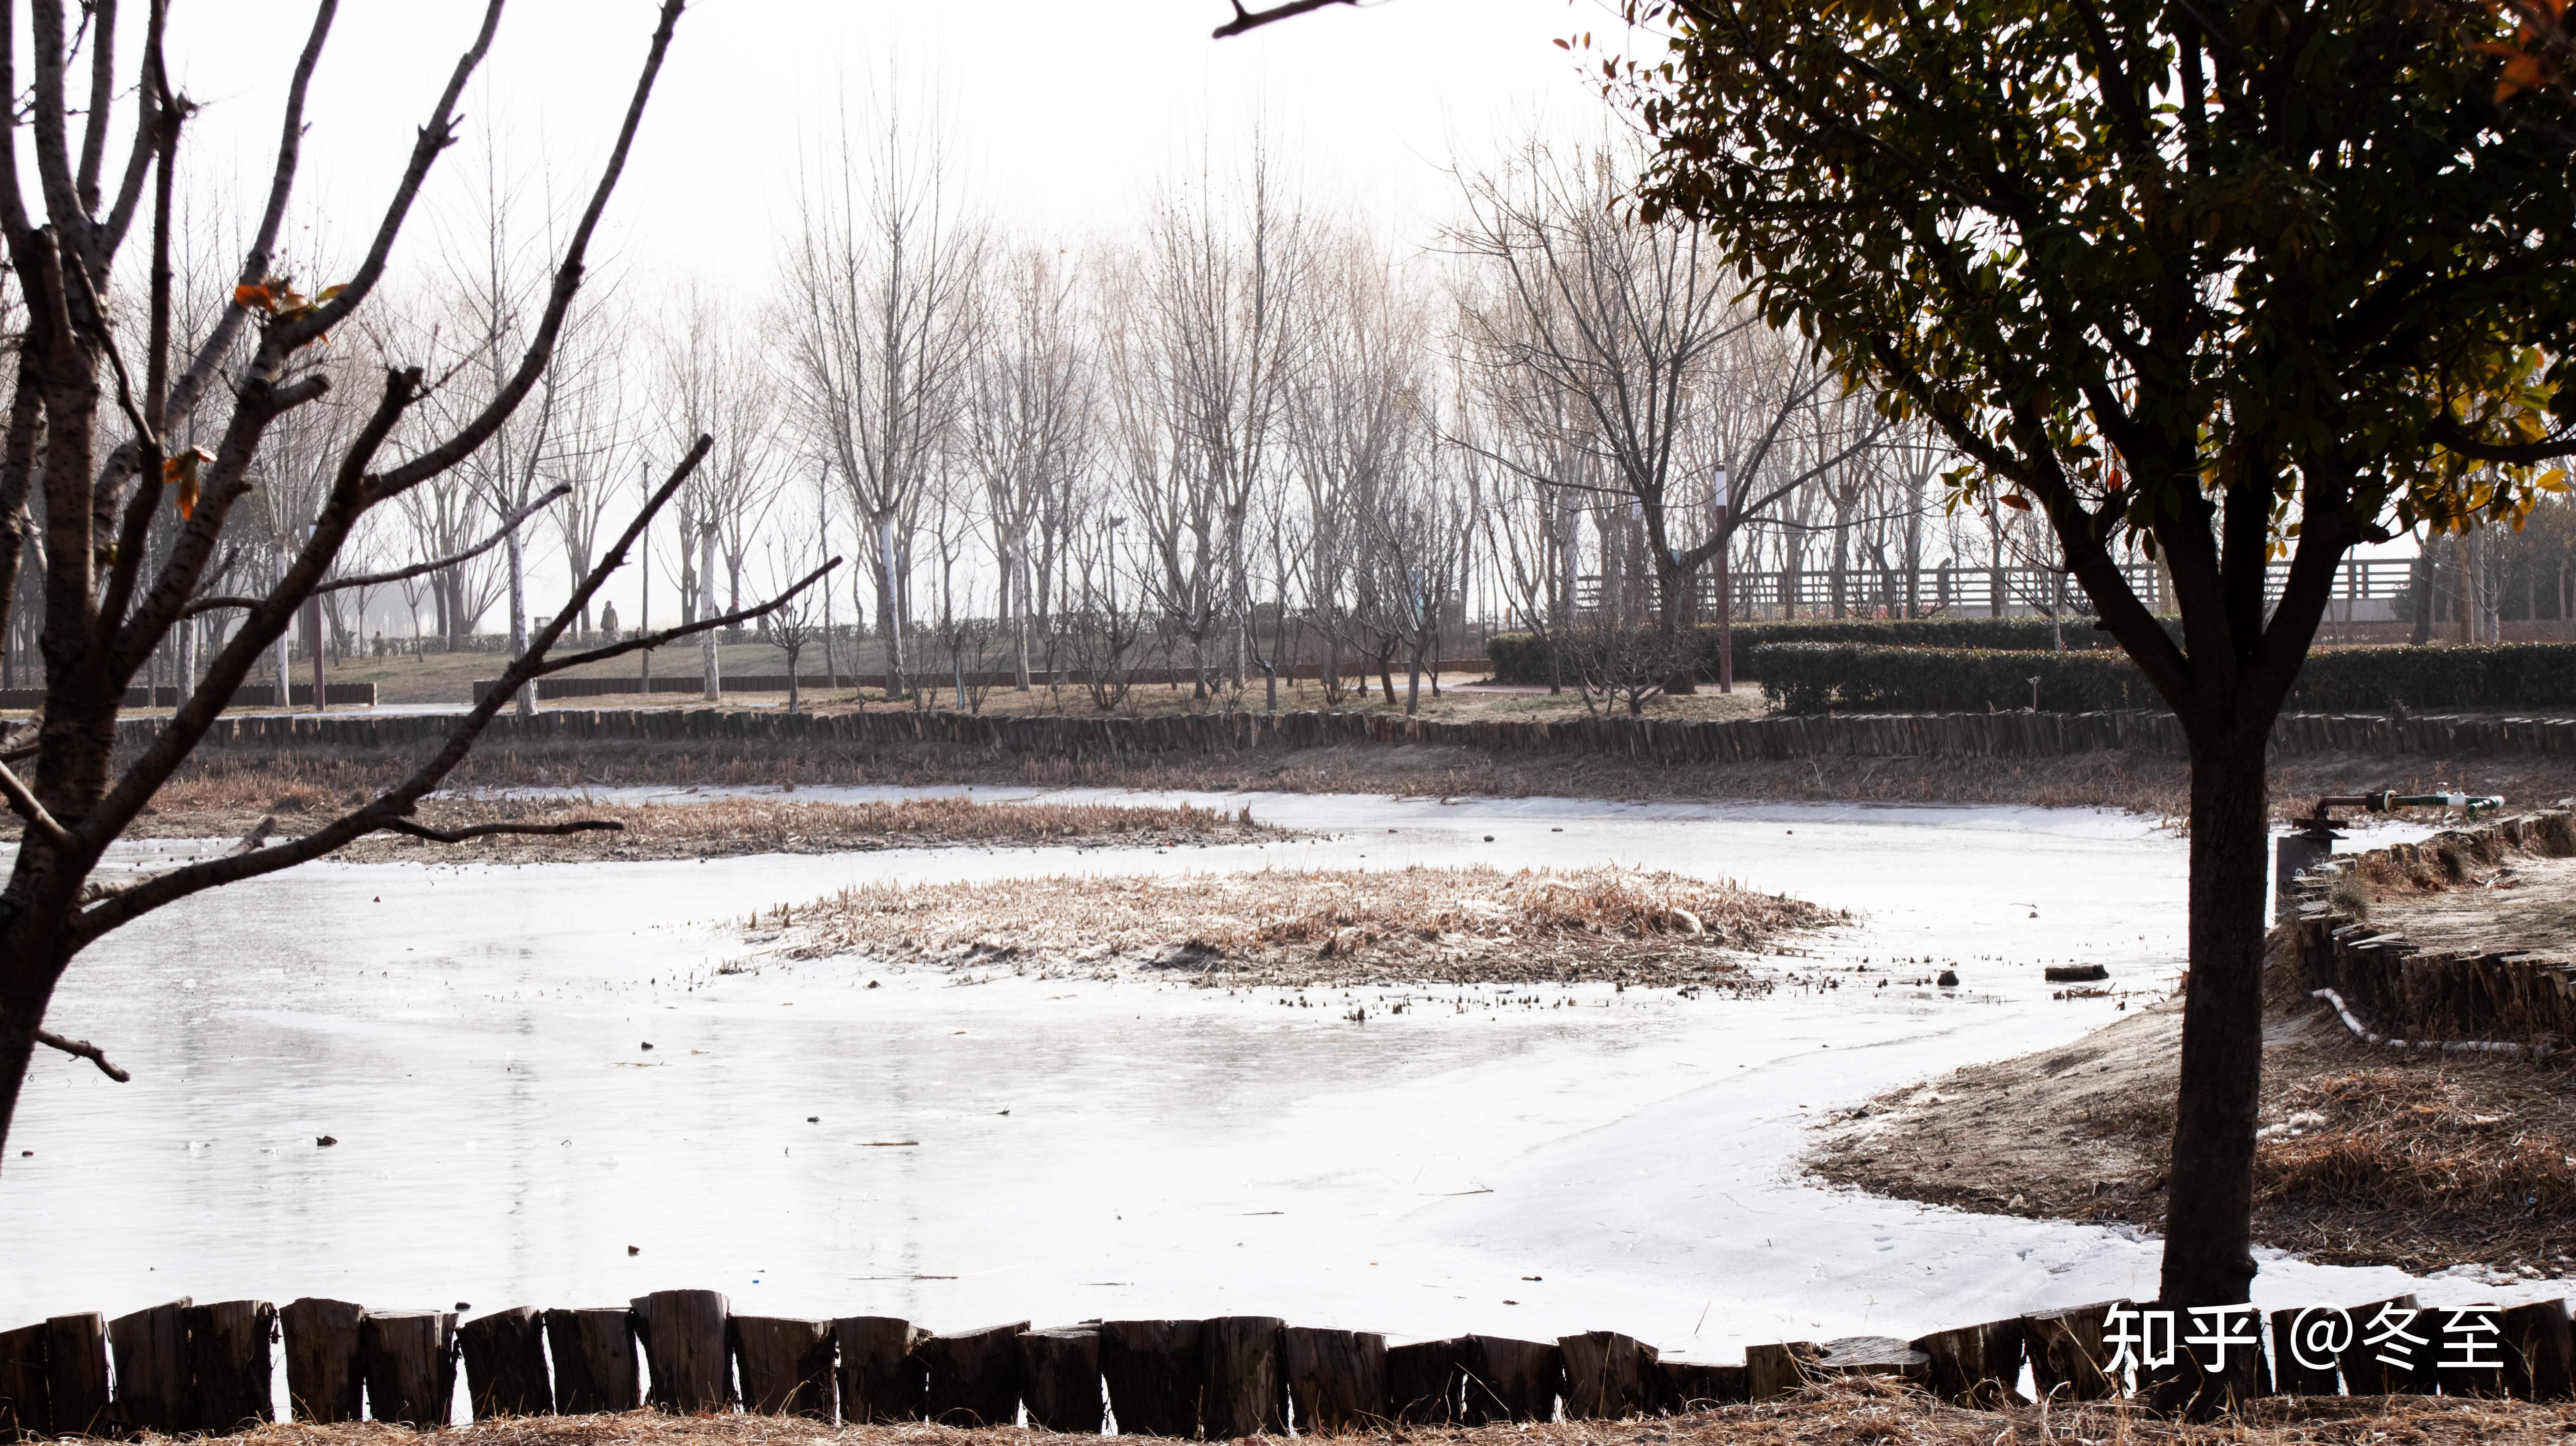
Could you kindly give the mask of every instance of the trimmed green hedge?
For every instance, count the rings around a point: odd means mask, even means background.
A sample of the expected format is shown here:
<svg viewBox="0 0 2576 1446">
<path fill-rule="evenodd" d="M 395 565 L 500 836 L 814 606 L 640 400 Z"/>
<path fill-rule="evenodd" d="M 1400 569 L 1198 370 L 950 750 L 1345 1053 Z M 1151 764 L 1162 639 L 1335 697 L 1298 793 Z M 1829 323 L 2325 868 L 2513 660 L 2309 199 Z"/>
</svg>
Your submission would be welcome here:
<svg viewBox="0 0 2576 1446">
<path fill-rule="evenodd" d="M 2046 712 L 2082 712 L 2161 706 L 2161 701 L 2124 654 L 2096 651 L 2055 653 L 1984 649 L 1901 647 L 1830 643 L 1770 643 L 1754 649 L 1750 671 L 1760 680 L 1765 696 L 1788 712 L 1978 712 L 2037 707 Z"/>
<path fill-rule="evenodd" d="M 1749 678 L 1756 676 L 1749 659 L 1754 648 L 1777 643 L 1849 643 L 1894 646 L 2054 652 L 2057 633 L 2046 618 L 1937 618 L 1812 620 L 1737 623 L 1731 630 L 1736 673 Z M 1529 684 L 1550 682 L 1546 644 L 1533 633 L 1498 634 L 1488 641 L 1488 653 L 1499 681 Z M 2092 650 L 2117 648 L 2110 634 L 2096 629 L 2090 617 L 2069 617 L 2063 628 L 2068 648 Z M 1704 624 L 1697 627 L 1702 678 L 1716 677 L 1717 628 Z"/>
<path fill-rule="evenodd" d="M 1789 712 L 1949 712 L 2032 707 L 2034 676 L 2041 710 L 2069 712 L 2165 706 L 2125 654 L 2102 651 L 2047 653 L 1776 642 L 1756 649 L 1750 670 L 1774 703 Z M 2378 647 L 2319 651 L 2308 656 L 2286 708 L 2293 712 L 2384 714 L 2401 705 L 2411 711 L 2576 707 L 2576 644 L 2508 644 L 2478 647 Z"/>
<path fill-rule="evenodd" d="M 2384 713 L 2399 705 L 2416 712 L 2461 708 L 2496 709 L 2576 707 L 2576 644 L 2528 643 L 2473 646 L 2353 648 L 2314 652 L 2307 658 L 2288 704 L 2293 711 Z"/>
</svg>

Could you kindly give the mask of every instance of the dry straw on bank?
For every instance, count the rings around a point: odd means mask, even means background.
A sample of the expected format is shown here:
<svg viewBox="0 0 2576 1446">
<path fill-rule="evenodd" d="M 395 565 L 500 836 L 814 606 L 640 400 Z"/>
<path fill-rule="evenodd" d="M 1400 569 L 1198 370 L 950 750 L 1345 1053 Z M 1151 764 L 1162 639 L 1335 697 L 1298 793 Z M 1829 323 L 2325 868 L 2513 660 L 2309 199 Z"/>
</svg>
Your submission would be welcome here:
<svg viewBox="0 0 2576 1446">
<path fill-rule="evenodd" d="M 421 822 L 444 830 L 492 822 L 555 824 L 583 818 L 617 822 L 622 829 L 557 837 L 491 836 L 463 846 L 428 845 L 442 859 L 464 850 L 523 861 L 565 858 L 668 858 L 763 853 L 810 853 L 957 845 L 1139 845 L 1222 842 L 1286 836 L 1252 820 L 1248 810 L 1230 814 L 1200 807 L 1040 803 L 989 803 L 950 797 L 848 803 L 801 801 L 771 793 L 673 802 L 601 803 L 560 796 L 482 796 L 434 800 L 421 809 Z M 423 846 L 413 840 L 381 835 L 356 847 L 359 857 L 420 857 Z"/>
<path fill-rule="evenodd" d="M 1466 1446 L 1991 1446 L 2043 1442 L 2106 1446 L 2303 1446 L 2307 1443 L 2401 1446 L 2536 1446 L 2563 1441 L 2576 1420 L 2568 1406 L 2464 1398 L 2361 1397 L 2276 1399 L 2256 1402 L 2240 1416 L 2204 1424 L 2175 1422 L 2115 1404 L 2032 1406 L 1994 1412 L 1952 1407 L 1878 1379 L 1854 1379 L 1823 1384 L 1777 1402 L 1639 1420 L 1400 1428 L 1334 1438 L 1354 1446 L 1444 1441 Z M 1015 1428 L 970 1430 L 918 1424 L 837 1427 L 799 1419 L 737 1415 L 679 1417 L 641 1411 L 615 1415 L 505 1419 L 434 1433 L 443 1446 L 1036 1446 L 1043 1442 L 1101 1441 Z M 420 1433 L 371 1423 L 339 1426 L 277 1425 L 262 1427 L 245 1438 L 258 1446 L 408 1446 Z"/>
<path fill-rule="evenodd" d="M 1849 916 L 1795 899 L 1665 872 L 1605 867 L 1507 872 L 1487 866 L 1417 867 L 1381 871 L 1272 869 L 1232 875 L 1065 877 L 934 885 L 862 884 L 768 920 L 788 929 L 792 951 L 804 957 L 858 951 L 909 959 L 1110 971 L 1132 965 L 1188 971 L 1215 983 L 1356 981 L 1435 978 L 1465 982 L 1608 980 L 1655 984 L 1732 981 L 1743 955 L 1781 949 L 1797 933 L 1847 921 Z"/>
</svg>

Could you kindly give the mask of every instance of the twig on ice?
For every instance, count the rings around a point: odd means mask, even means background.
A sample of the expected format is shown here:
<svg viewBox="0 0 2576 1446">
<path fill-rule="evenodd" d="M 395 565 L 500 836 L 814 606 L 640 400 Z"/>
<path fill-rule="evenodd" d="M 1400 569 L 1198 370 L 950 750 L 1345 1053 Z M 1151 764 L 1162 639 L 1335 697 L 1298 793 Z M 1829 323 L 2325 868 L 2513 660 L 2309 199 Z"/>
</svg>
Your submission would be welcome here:
<svg viewBox="0 0 2576 1446">
<path fill-rule="evenodd" d="M 101 1072 L 118 1083 L 130 1082 L 130 1074 L 110 1061 L 101 1048 L 87 1041 L 73 1040 L 39 1027 L 35 1036 L 39 1043 L 71 1055 L 91 1060 Z"/>
</svg>

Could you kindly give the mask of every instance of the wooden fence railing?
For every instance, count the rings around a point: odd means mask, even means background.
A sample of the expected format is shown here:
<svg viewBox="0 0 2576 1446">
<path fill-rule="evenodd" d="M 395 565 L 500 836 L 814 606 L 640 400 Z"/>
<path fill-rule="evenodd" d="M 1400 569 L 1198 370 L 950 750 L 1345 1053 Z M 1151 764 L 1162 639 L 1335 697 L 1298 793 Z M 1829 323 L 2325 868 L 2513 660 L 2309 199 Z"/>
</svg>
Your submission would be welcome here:
<svg viewBox="0 0 2576 1446">
<path fill-rule="evenodd" d="M 1751 1346 L 1740 1366 L 1664 1360 L 1654 1347 L 1606 1330 L 1538 1342 L 1478 1335 L 1389 1346 L 1381 1334 L 1292 1326 L 1275 1317 L 1099 1321 L 1032 1331 L 1026 1321 L 937 1335 L 896 1317 L 801 1319 L 735 1315 L 719 1292 L 679 1290 L 641 1296 L 625 1308 L 497 1311 L 461 1324 L 452 1311 L 379 1311 L 336 1300 L 171 1302 L 114 1319 L 74 1314 L 0 1334 L 0 1439 L 231 1432 L 276 1419 L 274 1345 L 282 1342 L 290 1415 L 298 1420 L 450 1425 L 460 1359 L 473 1418 L 628 1411 L 773 1413 L 855 1423 L 917 1420 L 1215 1440 L 1288 1431 L 1329 1434 L 1378 1426 L 1624 1418 L 1775 1398 L 1833 1374 L 1894 1375 L 1953 1402 L 1989 1407 L 2016 1398 L 2026 1365 L 2035 1390 L 2057 1399 L 2177 1399 L 2199 1390 L 2232 1396 L 2433 1393 L 2569 1399 L 2572 1331 L 2564 1301 L 2419 1312 L 2411 1295 L 2356 1308 L 2343 1318 L 2353 1328 L 2370 1312 L 2411 1311 L 2436 1350 L 2467 1339 L 2487 1348 L 2478 1361 L 2389 1364 L 2385 1341 L 2318 1341 L 2309 1311 L 2221 1317 L 2222 1347 L 2164 1330 L 2171 1363 L 2156 1366 L 2152 1303 L 2108 1302 L 2011 1318 L 1905 1340 L 1877 1336 Z"/>
</svg>

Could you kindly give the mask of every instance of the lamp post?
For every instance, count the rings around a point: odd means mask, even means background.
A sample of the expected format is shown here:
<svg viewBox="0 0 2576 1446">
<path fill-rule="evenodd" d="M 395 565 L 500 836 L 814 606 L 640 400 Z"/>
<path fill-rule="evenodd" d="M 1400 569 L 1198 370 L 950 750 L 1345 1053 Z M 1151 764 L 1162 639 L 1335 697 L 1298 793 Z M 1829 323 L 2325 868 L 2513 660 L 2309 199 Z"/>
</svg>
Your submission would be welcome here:
<svg viewBox="0 0 2576 1446">
<path fill-rule="evenodd" d="M 1727 468 L 1722 464 L 1715 470 L 1712 488 L 1712 526 L 1718 542 L 1715 554 L 1715 585 L 1717 614 L 1719 687 L 1722 694 L 1732 694 L 1730 541 L 1728 527 L 1730 500 Z"/>
</svg>

